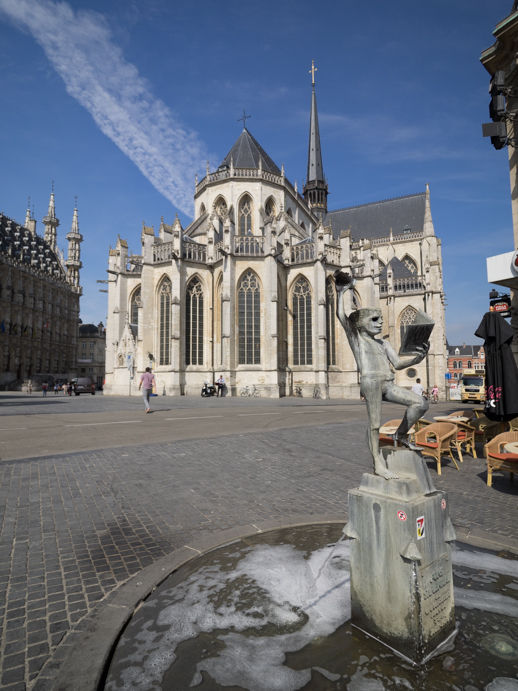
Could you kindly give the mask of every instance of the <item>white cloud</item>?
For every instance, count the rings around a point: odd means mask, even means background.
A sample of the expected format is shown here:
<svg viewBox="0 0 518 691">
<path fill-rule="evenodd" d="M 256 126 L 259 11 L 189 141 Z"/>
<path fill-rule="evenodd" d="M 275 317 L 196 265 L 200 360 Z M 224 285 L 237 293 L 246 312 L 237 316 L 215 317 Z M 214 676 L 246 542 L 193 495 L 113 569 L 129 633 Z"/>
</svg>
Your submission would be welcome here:
<svg viewBox="0 0 518 691">
<path fill-rule="evenodd" d="M 196 171 L 203 170 L 207 157 L 204 146 L 195 133 L 182 125 L 167 106 L 153 95 L 147 80 L 140 76 L 136 67 L 125 60 L 121 49 L 113 43 L 110 29 L 103 15 L 90 11 L 74 11 L 68 3 L 49 0 L 0 0 L 0 15 L 11 20 L 17 27 L 30 33 L 41 46 L 56 71 L 64 81 L 68 93 L 87 109 L 102 132 L 112 140 L 135 164 L 152 185 L 185 214 L 193 215 L 193 184 Z"/>
</svg>

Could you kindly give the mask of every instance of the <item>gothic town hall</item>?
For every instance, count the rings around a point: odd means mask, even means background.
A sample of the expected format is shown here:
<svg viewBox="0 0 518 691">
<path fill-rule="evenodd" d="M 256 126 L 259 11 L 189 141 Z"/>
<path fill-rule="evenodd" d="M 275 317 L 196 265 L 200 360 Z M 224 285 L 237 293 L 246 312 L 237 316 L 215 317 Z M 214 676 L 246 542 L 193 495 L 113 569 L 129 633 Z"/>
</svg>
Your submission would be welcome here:
<svg viewBox="0 0 518 691">
<path fill-rule="evenodd" d="M 301 193 L 245 127 L 219 167 L 194 184 L 195 220 L 184 229 L 177 217 L 171 226 L 161 221 L 157 236 L 153 228 L 143 225 L 139 254 L 129 253 L 127 242 L 120 238 L 109 252 L 109 280 L 105 394 L 136 394 L 141 373 L 151 364 L 155 372 L 159 395 L 200 395 L 203 382 L 224 375 L 229 395 L 239 395 L 244 387 L 255 387 L 264 397 L 281 397 L 301 391 L 304 397 L 359 398 L 359 382 L 353 355 L 337 318 L 333 272 L 340 267 L 354 275 L 357 284 L 346 296 L 346 311 L 371 306 L 382 308 L 385 335 L 398 350 L 405 330 L 420 307 L 435 321 L 429 355 L 421 364 L 396 373 L 396 383 L 409 388 L 419 376 L 426 388 L 436 383 L 443 392 L 446 358 L 441 242 L 434 233 L 428 185 L 422 193 L 342 209 L 327 210 L 328 185 L 323 170 L 315 90 L 313 85 L 311 104 L 307 178 Z"/>
</svg>

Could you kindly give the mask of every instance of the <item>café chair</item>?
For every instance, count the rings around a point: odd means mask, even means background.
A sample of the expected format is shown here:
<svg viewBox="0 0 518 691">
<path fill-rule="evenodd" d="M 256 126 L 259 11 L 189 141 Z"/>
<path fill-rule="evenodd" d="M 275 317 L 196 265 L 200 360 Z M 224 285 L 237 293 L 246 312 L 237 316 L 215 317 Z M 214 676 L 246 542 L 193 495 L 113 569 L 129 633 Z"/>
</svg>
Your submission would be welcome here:
<svg viewBox="0 0 518 691">
<path fill-rule="evenodd" d="M 434 458 L 437 463 L 437 472 L 441 476 L 441 456 L 448 453 L 458 471 L 459 467 L 453 456 L 451 449 L 451 442 L 455 437 L 457 430 L 455 424 L 446 422 L 440 422 L 428 425 L 416 432 L 414 441 L 416 445 L 420 447 L 422 454 Z"/>
<path fill-rule="evenodd" d="M 509 421 L 510 431 L 518 431 L 518 417 L 517 417 Z"/>
<path fill-rule="evenodd" d="M 495 437 L 485 445 L 485 451 L 487 462 L 487 485 L 492 487 L 492 475 L 494 471 L 502 471 L 510 473 L 510 481 L 512 482 L 514 478 L 514 473 L 518 473 L 518 454 L 512 453 L 506 453 L 504 448 L 505 444 L 514 442 L 518 443 L 518 430 L 502 433 Z"/>
<path fill-rule="evenodd" d="M 475 428 L 470 425 L 460 421 L 456 421 L 455 424 L 457 428 L 457 432 L 454 443 L 461 461 L 463 461 L 461 452 L 463 444 L 465 447 L 465 452 L 470 454 L 473 458 L 477 458 L 475 439 Z"/>
<path fill-rule="evenodd" d="M 492 421 L 485 416 L 481 416 L 470 421 L 470 426 L 475 428 L 475 441 L 483 444 L 484 448 L 489 441 L 501 433 L 501 423 Z"/>
</svg>

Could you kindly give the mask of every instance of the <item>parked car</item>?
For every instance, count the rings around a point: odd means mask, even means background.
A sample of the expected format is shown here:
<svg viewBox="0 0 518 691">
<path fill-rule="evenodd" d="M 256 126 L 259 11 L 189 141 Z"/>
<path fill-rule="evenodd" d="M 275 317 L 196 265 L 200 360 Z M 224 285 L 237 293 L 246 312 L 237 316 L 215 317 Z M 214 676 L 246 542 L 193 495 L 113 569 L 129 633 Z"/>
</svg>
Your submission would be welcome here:
<svg viewBox="0 0 518 691">
<path fill-rule="evenodd" d="M 77 397 L 82 393 L 89 393 L 95 396 L 95 384 L 92 378 L 88 377 L 79 377 L 74 383 L 74 392 Z"/>
</svg>

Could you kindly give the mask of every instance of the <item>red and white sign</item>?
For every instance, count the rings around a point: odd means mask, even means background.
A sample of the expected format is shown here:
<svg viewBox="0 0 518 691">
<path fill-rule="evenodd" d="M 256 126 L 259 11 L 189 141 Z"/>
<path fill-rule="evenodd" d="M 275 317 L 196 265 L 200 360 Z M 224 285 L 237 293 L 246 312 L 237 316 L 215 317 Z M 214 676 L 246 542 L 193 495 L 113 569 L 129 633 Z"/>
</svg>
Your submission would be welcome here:
<svg viewBox="0 0 518 691">
<path fill-rule="evenodd" d="M 406 521 L 407 517 L 405 512 L 401 511 L 398 511 L 397 515 L 400 520 L 402 521 Z"/>
<path fill-rule="evenodd" d="M 442 499 L 441 504 L 441 506 L 443 510 L 446 509 L 446 500 L 444 499 Z"/>
<path fill-rule="evenodd" d="M 425 536 L 425 518 L 426 517 L 422 516 L 416 519 L 417 533 L 417 539 L 419 540 L 424 538 Z"/>
</svg>

